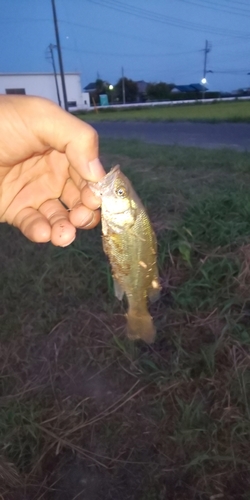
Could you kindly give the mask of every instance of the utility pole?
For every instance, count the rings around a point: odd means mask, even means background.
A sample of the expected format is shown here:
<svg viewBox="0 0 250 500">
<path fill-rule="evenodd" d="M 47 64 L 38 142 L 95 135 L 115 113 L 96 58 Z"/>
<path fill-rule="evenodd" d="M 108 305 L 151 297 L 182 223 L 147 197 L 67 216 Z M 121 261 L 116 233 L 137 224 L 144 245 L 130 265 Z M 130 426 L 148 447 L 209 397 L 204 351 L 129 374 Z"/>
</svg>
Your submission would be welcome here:
<svg viewBox="0 0 250 500">
<path fill-rule="evenodd" d="M 206 39 L 205 43 L 204 56 L 204 62 L 203 75 L 203 79 L 206 80 L 207 64 L 207 55 L 210 50 L 208 47 L 208 42 Z"/>
<path fill-rule="evenodd" d="M 126 102 L 125 89 L 124 73 L 124 69 L 122 66 L 122 88 L 123 104 L 127 103 Z"/>
<path fill-rule="evenodd" d="M 204 54 L 204 60 L 203 73 L 202 84 L 205 85 L 207 83 L 206 76 L 208 72 L 207 69 L 207 56 L 208 54 L 211 50 L 211 45 L 206 39 L 205 43 Z M 203 98 L 204 100 L 204 95 L 205 93 L 203 90 L 202 95 L 203 93 Z M 210 70 L 209 72 L 211 72 Z"/>
<path fill-rule="evenodd" d="M 53 48 L 56 48 L 56 45 L 50 44 L 49 47 L 50 52 L 51 56 L 52 63 L 54 74 L 56 87 L 58 102 L 58 103 L 61 108 L 61 102 L 59 90 L 57 78 L 56 68 L 55 63 L 54 57 Z"/>
<path fill-rule="evenodd" d="M 58 28 L 56 10 L 55 4 L 55 0 L 51 0 L 52 4 L 53 15 L 55 31 L 57 46 L 57 47 L 59 62 L 60 71 L 62 84 L 63 97 L 64 101 L 64 107 L 67 112 L 68 110 L 68 106 L 66 89 L 64 73 L 62 56 L 61 51 L 60 41 Z"/>
</svg>

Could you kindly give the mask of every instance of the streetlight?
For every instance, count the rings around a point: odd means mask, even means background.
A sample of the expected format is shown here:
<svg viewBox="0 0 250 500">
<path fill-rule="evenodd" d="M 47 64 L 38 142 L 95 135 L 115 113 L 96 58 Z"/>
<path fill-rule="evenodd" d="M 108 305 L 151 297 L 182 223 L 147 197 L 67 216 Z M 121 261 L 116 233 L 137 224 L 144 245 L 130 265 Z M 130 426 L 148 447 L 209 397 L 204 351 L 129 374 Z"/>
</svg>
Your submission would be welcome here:
<svg viewBox="0 0 250 500">
<path fill-rule="evenodd" d="M 208 84 L 207 83 L 206 74 L 209 73 L 213 73 L 213 71 L 211 70 L 206 70 L 204 75 L 202 79 L 201 78 L 201 83 L 204 85 Z M 203 89 L 202 96 L 203 101 L 205 96 L 205 92 Z"/>
<path fill-rule="evenodd" d="M 110 92 L 111 102 L 112 105 L 113 103 L 113 92 L 112 92 L 114 88 L 114 87 L 111 83 L 108 88 L 109 88 Z"/>
</svg>

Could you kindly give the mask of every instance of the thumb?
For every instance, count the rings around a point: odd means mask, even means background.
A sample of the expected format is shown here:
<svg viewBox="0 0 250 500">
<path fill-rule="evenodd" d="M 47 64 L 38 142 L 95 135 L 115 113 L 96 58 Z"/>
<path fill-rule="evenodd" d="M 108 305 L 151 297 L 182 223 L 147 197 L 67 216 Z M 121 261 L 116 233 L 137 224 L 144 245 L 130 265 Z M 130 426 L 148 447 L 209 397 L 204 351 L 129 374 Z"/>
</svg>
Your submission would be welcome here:
<svg viewBox="0 0 250 500">
<path fill-rule="evenodd" d="M 98 135 L 94 128 L 64 110 L 52 102 L 46 99 L 29 97 L 28 99 L 35 100 L 35 107 L 33 102 L 31 107 L 33 116 L 32 123 L 32 127 L 33 131 L 43 144 L 45 144 L 58 151 L 65 153 L 71 166 L 75 169 L 80 176 L 88 181 L 97 182 L 106 174 L 98 158 L 99 154 L 99 146 Z"/>
</svg>

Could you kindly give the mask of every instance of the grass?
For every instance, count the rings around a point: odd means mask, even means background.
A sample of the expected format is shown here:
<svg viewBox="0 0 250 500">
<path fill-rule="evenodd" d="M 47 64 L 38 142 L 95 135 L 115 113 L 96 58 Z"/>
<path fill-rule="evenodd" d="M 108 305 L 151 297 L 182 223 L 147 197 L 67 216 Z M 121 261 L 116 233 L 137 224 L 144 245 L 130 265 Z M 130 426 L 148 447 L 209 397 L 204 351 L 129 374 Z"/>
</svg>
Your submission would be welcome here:
<svg viewBox="0 0 250 500">
<path fill-rule="evenodd" d="M 147 145 L 134 141 L 101 141 L 102 160 L 107 167 L 119 163 L 130 178 L 147 207 L 158 237 L 160 274 L 163 289 L 161 299 L 150 307 L 158 332 L 156 343 L 150 347 L 142 343 L 130 343 L 124 333 L 124 307 L 114 297 L 110 271 L 101 247 L 100 227 L 88 232 L 79 232 L 76 240 L 69 248 L 61 249 L 46 245 L 34 245 L 12 228 L 2 225 L 0 229 L 0 256 L 1 260 L 0 289 L 0 495 L 7 500 L 26 498 L 51 500 L 83 498 L 112 500 L 120 497 L 125 500 L 175 500 L 248 499 L 250 495 L 250 320 L 250 207 L 249 203 L 250 155 L 245 153 Z"/>
<path fill-rule="evenodd" d="M 203 121 L 215 123 L 220 122 L 250 122 L 250 101 L 233 101 L 231 102 L 219 102 L 203 104 L 188 104 L 148 107 L 149 108 L 142 107 L 126 109 L 118 109 L 112 108 L 108 109 L 99 109 L 98 112 L 93 111 L 85 113 L 78 114 L 79 117 L 89 122 L 104 121 L 123 121 L 127 120 L 154 121 Z"/>
</svg>

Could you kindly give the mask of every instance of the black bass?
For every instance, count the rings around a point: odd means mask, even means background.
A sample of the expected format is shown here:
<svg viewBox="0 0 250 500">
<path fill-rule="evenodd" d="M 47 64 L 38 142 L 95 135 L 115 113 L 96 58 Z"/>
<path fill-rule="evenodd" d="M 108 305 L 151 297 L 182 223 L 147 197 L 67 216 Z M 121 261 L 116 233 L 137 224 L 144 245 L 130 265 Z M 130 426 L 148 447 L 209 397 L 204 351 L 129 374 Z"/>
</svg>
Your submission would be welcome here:
<svg viewBox="0 0 250 500">
<path fill-rule="evenodd" d="M 121 301 L 125 292 L 129 306 L 127 316 L 127 331 L 129 339 L 142 339 L 148 343 L 152 343 L 155 338 L 156 331 L 147 307 L 148 297 L 152 302 L 159 297 L 160 288 L 157 264 L 157 245 L 156 238 L 144 206 L 127 178 L 120 170 L 119 166 L 115 166 L 98 184 L 89 182 L 89 186 L 95 195 L 101 198 L 103 244 L 103 248 L 110 261 L 114 283 L 115 295 Z"/>
</svg>

